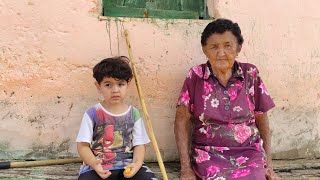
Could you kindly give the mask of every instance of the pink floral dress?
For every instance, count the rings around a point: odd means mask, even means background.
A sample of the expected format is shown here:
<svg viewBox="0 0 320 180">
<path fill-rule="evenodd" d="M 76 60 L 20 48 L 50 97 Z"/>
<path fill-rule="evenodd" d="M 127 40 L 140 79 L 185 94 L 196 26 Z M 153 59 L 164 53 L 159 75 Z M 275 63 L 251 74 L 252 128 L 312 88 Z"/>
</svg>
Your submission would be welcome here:
<svg viewBox="0 0 320 180">
<path fill-rule="evenodd" d="M 209 62 L 202 64 L 191 68 L 185 81 L 179 98 L 178 105 L 183 105 L 189 108 L 190 113 L 192 114 L 194 126 L 192 140 L 192 165 L 196 174 L 200 179 L 211 180 L 242 179 L 251 179 L 256 180 L 265 179 L 265 153 L 261 143 L 263 143 L 255 122 L 255 114 L 258 113 L 266 112 L 275 106 L 266 88 L 259 75 L 257 68 L 253 64 L 235 62 L 232 76 L 225 88 L 212 73 Z"/>
</svg>

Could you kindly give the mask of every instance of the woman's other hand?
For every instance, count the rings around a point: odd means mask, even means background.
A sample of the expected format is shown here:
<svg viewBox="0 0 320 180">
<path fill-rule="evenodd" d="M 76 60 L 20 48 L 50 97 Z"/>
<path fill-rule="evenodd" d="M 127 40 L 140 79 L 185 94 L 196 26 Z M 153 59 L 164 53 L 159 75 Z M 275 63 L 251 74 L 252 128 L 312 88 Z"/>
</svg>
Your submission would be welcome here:
<svg viewBox="0 0 320 180">
<path fill-rule="evenodd" d="M 189 169 L 181 170 L 180 179 L 181 180 L 196 180 L 196 177 L 193 170 L 191 168 L 187 168 Z"/>
<path fill-rule="evenodd" d="M 142 165 L 142 163 L 132 163 L 130 164 L 125 167 L 125 172 L 124 170 L 123 174 L 125 178 L 130 178 L 132 177 L 138 172 Z"/>
<path fill-rule="evenodd" d="M 267 180 L 279 180 L 282 179 L 278 176 L 277 175 L 273 170 L 272 168 L 268 168 L 266 176 Z"/>
<path fill-rule="evenodd" d="M 112 173 L 108 170 L 105 170 L 103 169 L 101 163 L 102 165 L 102 160 L 96 159 L 95 162 L 92 163 L 92 167 L 101 178 L 104 179 L 108 178 L 111 174 Z"/>
</svg>

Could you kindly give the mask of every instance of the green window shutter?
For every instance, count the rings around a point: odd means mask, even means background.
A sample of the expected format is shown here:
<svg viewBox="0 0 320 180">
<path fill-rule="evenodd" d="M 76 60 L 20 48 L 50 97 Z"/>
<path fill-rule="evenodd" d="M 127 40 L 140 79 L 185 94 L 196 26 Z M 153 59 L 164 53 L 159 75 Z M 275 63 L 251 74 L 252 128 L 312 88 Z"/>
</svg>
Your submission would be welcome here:
<svg viewBox="0 0 320 180">
<path fill-rule="evenodd" d="M 192 19 L 196 19 L 203 18 L 204 12 L 204 0 L 103 0 L 103 16 L 124 17 L 131 17 L 142 18 L 146 17 L 151 18 L 165 18 Z"/>
</svg>

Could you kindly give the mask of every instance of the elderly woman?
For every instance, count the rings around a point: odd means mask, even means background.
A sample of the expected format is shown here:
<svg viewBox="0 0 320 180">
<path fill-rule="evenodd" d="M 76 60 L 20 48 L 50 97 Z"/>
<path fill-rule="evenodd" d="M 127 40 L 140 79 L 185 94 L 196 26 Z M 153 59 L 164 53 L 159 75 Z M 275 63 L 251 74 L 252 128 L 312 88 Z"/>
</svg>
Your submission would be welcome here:
<svg viewBox="0 0 320 180">
<path fill-rule="evenodd" d="M 212 179 L 216 180 L 237 179 L 253 180 L 272 179 L 277 178 L 272 168 L 271 155 L 271 137 L 267 115 L 267 111 L 275 106 L 255 66 L 248 63 L 242 63 L 235 60 L 241 50 L 242 45 L 244 41 L 238 24 L 226 19 L 217 19 L 207 25 L 202 34 L 201 41 L 203 51 L 206 56 L 208 61 L 205 63 L 191 68 L 183 85 L 176 112 L 175 129 L 176 140 L 179 152 L 181 167 L 181 174 L 180 179 L 203 179 L 207 180 Z"/>
</svg>

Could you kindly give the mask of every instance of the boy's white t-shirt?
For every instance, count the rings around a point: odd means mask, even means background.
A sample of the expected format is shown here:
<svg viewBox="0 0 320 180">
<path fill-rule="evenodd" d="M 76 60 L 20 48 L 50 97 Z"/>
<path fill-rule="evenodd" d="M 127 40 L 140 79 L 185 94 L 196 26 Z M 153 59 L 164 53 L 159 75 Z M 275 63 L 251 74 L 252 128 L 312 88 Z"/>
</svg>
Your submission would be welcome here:
<svg viewBox="0 0 320 180">
<path fill-rule="evenodd" d="M 126 112 L 119 114 L 114 114 L 108 111 L 99 103 L 98 103 L 84 113 L 83 117 L 76 141 L 77 142 L 86 142 L 90 144 L 96 157 L 99 158 L 105 159 L 105 165 L 104 169 L 114 170 L 117 169 L 122 169 L 126 165 L 130 163 L 130 158 L 132 161 L 132 157 L 129 157 L 132 152 L 132 148 L 137 145 L 148 144 L 150 140 L 146 131 L 143 120 L 140 115 L 139 111 L 135 108 L 130 105 Z M 120 155 L 122 158 L 121 160 L 122 164 L 118 163 Z M 86 171 L 90 169 L 84 167 L 82 169 Z"/>
</svg>

